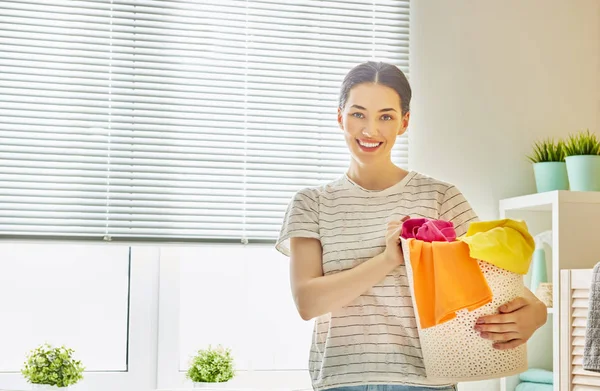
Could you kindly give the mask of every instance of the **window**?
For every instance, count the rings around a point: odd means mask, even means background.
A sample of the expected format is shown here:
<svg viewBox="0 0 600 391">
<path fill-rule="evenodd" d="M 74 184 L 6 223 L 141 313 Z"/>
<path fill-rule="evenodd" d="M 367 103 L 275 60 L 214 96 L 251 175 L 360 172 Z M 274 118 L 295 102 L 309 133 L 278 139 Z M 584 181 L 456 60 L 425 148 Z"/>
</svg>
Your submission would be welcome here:
<svg viewBox="0 0 600 391">
<path fill-rule="evenodd" d="M 270 246 L 203 246 L 187 249 L 180 259 L 180 370 L 187 371 L 189 358 L 200 348 L 221 343 L 232 348 L 239 370 L 307 370 L 312 324 L 301 320 L 296 312 L 289 285 L 288 272 L 289 265 L 285 258 Z"/>
<path fill-rule="evenodd" d="M 135 1 L 55 1 L 3 2 L 0 8 L 4 28 L 0 34 L 0 135 L 0 164 L 5 168 L 0 175 L 0 234 L 5 237 L 82 238 L 113 240 L 272 241 L 276 236 L 288 201 L 296 190 L 340 176 L 349 158 L 336 122 L 337 92 L 345 72 L 358 63 L 371 59 L 392 62 L 407 72 L 409 1 L 381 0 L 371 2 L 300 0 L 283 2 L 271 0 Z M 407 165 L 407 138 L 401 138 L 393 158 L 401 165 Z"/>
<path fill-rule="evenodd" d="M 297 315 L 291 294 L 288 274 L 289 262 L 270 245 L 205 244 L 197 246 L 171 246 L 162 248 L 161 253 L 161 323 L 159 329 L 159 362 L 158 389 L 189 387 L 190 383 L 185 377 L 190 359 L 198 349 L 220 345 L 232 349 L 237 374 L 230 384 L 233 388 L 257 387 L 261 389 L 283 387 L 310 388 L 310 380 L 307 369 L 312 331 L 312 322 L 305 322 Z"/>
<path fill-rule="evenodd" d="M 3 255 L 0 262 L 0 313 L 3 320 L 0 324 L 0 372 L 18 372 L 22 367 L 27 352 L 46 341 L 58 347 L 63 344 L 76 350 L 78 357 L 86 363 L 86 368 L 91 371 L 127 371 L 129 264 L 129 247 L 104 247 L 98 250 L 92 246 L 73 245 L 27 244 L 1 244 L 0 248 Z"/>
</svg>

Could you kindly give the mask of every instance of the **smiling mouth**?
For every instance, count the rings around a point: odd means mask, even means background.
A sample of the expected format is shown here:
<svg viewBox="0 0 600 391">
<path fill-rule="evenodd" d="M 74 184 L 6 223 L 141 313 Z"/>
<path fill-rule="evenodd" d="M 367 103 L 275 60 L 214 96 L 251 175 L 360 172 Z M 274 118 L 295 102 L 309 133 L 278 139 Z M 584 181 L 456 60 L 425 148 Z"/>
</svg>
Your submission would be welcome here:
<svg viewBox="0 0 600 391">
<path fill-rule="evenodd" d="M 382 142 L 374 141 L 368 141 L 364 140 L 356 139 L 356 141 L 360 149 L 367 152 L 371 152 L 376 150 L 383 144 Z"/>
</svg>

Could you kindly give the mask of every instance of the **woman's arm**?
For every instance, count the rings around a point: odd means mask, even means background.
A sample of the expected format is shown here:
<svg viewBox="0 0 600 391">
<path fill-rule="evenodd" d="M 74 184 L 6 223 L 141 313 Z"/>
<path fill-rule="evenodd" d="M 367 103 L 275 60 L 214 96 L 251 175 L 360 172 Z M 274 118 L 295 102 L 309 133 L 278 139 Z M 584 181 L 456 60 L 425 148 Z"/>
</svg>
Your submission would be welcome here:
<svg viewBox="0 0 600 391">
<path fill-rule="evenodd" d="M 494 347 L 498 349 L 509 349 L 514 348 L 528 341 L 535 331 L 546 323 L 547 319 L 547 307 L 529 289 L 525 289 L 525 294 L 521 297 L 515 299 L 499 308 L 499 314 L 482 317 L 478 321 L 475 327 L 476 330 L 481 332 L 481 337 L 495 341 Z"/>
<path fill-rule="evenodd" d="M 386 250 L 382 253 L 351 269 L 330 275 L 324 276 L 322 266 L 322 250 L 320 242 L 316 239 L 310 238 L 291 238 L 290 278 L 293 297 L 298 311 L 303 320 L 308 320 L 338 309 L 348 304 L 379 282 L 396 267 L 404 262 L 399 244 L 399 235 L 401 222 L 391 222 L 388 226 L 386 238 Z"/>
</svg>

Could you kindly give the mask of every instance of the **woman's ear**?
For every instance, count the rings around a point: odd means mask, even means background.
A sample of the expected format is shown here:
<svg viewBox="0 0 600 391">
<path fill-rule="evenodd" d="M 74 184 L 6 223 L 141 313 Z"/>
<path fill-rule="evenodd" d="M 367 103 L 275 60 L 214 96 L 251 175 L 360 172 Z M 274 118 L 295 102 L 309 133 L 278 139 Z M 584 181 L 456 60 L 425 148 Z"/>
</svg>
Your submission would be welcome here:
<svg viewBox="0 0 600 391">
<path fill-rule="evenodd" d="M 403 135 L 406 131 L 408 127 L 410 118 L 410 112 L 407 112 L 403 117 L 401 123 L 401 125 L 398 131 L 398 136 L 399 136 Z"/>
<path fill-rule="evenodd" d="M 337 113 L 337 120 L 339 128 L 343 130 L 343 113 L 341 108 L 339 107 L 338 106 Z"/>
</svg>

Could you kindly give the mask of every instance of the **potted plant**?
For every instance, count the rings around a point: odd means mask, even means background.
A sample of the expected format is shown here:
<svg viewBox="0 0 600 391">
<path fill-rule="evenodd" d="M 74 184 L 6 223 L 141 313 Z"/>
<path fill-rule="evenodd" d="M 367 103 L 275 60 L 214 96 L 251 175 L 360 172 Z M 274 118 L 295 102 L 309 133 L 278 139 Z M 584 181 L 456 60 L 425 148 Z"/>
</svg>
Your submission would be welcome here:
<svg viewBox="0 0 600 391">
<path fill-rule="evenodd" d="M 535 142 L 533 148 L 533 153 L 527 157 L 533 164 L 536 186 L 538 193 L 556 190 L 569 190 L 569 185 L 567 171 L 565 160 L 565 155 L 564 142 L 560 139 L 557 143 L 552 139 L 546 139 Z"/>
<path fill-rule="evenodd" d="M 578 191 L 600 191 L 600 142 L 595 134 L 590 132 L 589 129 L 585 132 L 580 132 L 574 135 L 570 135 L 565 144 L 566 163 L 571 190 Z"/>
<path fill-rule="evenodd" d="M 200 349 L 192 359 L 186 377 L 193 381 L 195 388 L 219 388 L 217 383 L 223 383 L 227 382 L 234 377 L 234 364 L 230 349 L 225 349 L 221 346 L 214 348 L 210 346 L 206 349 Z"/>
<path fill-rule="evenodd" d="M 73 359 L 74 350 L 65 348 L 64 346 L 56 348 L 48 344 L 43 344 L 29 352 L 21 372 L 34 389 L 45 390 L 67 390 L 69 386 L 73 385 L 83 379 L 83 374 L 84 368 L 80 361 Z"/>
</svg>

